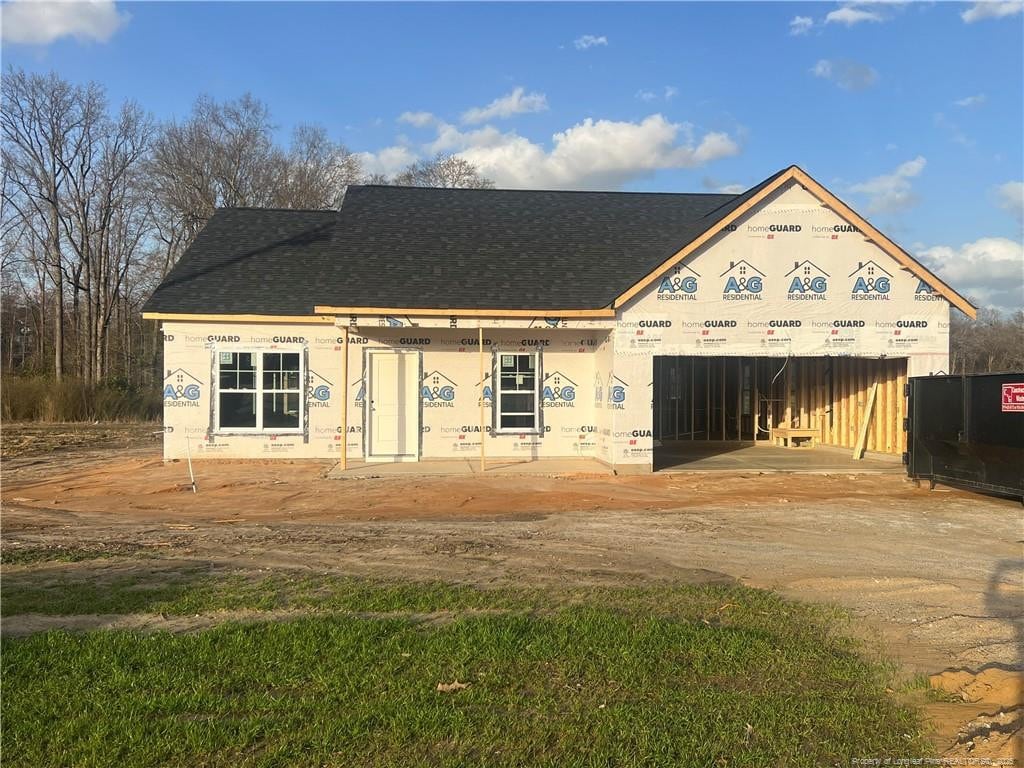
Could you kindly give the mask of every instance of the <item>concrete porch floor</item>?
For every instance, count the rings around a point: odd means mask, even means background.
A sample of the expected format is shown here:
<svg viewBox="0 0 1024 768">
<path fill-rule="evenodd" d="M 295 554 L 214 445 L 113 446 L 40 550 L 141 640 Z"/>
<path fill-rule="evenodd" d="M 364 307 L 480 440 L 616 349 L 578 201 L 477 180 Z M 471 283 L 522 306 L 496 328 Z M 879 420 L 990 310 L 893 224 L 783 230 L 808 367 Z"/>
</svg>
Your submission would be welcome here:
<svg viewBox="0 0 1024 768">
<path fill-rule="evenodd" d="M 905 473 L 899 457 L 873 454 L 857 461 L 851 457 L 852 450 L 827 447 L 801 448 L 787 448 L 768 445 L 755 445 L 751 442 L 666 441 L 655 449 L 655 472 L 685 472 L 742 471 L 814 473 Z"/>
<path fill-rule="evenodd" d="M 780 472 L 822 474 L 836 473 L 851 474 L 901 474 L 906 471 L 897 457 L 870 455 L 861 460 L 852 459 L 850 450 L 825 447 L 788 449 L 772 446 L 755 446 L 751 443 L 728 443 L 696 441 L 669 441 L 655 448 L 655 471 L 664 473 L 683 472 Z M 457 459 L 427 460 L 416 462 L 386 463 L 349 462 L 348 468 L 342 471 L 337 463 L 326 475 L 332 479 L 356 479 L 423 476 L 512 475 L 556 476 L 563 475 L 613 475 L 612 469 L 595 459 L 582 458 L 527 460 L 492 459 L 481 474 L 479 460 Z M 643 468 L 623 467 L 626 473 L 633 474 Z"/>
<path fill-rule="evenodd" d="M 349 462 L 348 468 L 342 471 L 337 463 L 326 475 L 331 479 L 356 479 L 398 477 L 458 475 L 481 475 L 480 460 L 453 459 L 413 462 L 383 463 Z M 565 458 L 560 459 L 515 460 L 497 459 L 487 461 L 483 475 L 579 475 L 612 475 L 611 468 L 594 459 L 584 458 Z"/>
</svg>

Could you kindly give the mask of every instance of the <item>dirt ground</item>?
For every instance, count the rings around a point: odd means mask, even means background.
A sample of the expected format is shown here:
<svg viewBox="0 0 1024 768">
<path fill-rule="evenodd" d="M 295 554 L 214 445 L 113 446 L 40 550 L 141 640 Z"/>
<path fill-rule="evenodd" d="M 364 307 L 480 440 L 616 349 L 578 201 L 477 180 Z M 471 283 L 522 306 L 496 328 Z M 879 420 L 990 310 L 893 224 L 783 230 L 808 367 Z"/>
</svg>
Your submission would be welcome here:
<svg viewBox="0 0 1024 768">
<path fill-rule="evenodd" d="M 677 474 L 622 477 L 475 476 L 352 480 L 325 480 L 328 462 L 196 462 L 199 493 L 192 494 L 185 464 L 161 462 L 157 439 L 136 436 L 10 457 L 3 462 L 3 550 L 36 547 L 81 547 L 156 554 L 145 558 L 127 556 L 73 563 L 46 563 L 46 569 L 126 572 L 157 580 L 169 570 L 200 562 L 221 570 L 292 570 L 456 581 L 486 586 L 504 584 L 635 584 L 653 581 L 738 581 L 799 599 L 832 603 L 849 608 L 858 619 L 853 630 L 950 695 L 928 707 L 943 753 L 952 757 L 1012 757 L 1021 740 L 1024 707 L 1020 670 L 1024 661 L 1024 517 L 1018 503 L 947 489 L 921 490 L 898 475 Z M 16 634 L 57 626 L 162 628 L 160 617 L 26 617 L 5 618 L 3 633 Z M 4 566 L 8 572 L 33 566 Z"/>
<path fill-rule="evenodd" d="M 24 423 L 5 424 L 0 427 L 0 453 L 4 460 L 17 458 L 46 456 L 53 453 L 71 450 L 77 459 L 107 455 L 111 449 L 147 449 L 151 454 L 153 446 L 159 445 L 159 432 L 162 428 L 160 423 L 110 423 L 76 424 Z"/>
</svg>

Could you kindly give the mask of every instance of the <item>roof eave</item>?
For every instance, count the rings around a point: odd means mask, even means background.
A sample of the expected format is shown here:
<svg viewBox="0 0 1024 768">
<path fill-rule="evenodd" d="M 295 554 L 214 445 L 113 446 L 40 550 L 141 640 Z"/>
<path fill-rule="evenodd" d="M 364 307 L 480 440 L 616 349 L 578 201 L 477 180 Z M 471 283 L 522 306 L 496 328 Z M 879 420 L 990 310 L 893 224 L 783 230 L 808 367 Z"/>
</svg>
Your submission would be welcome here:
<svg viewBox="0 0 1024 768">
<path fill-rule="evenodd" d="M 439 316 L 448 317 L 542 317 L 575 318 L 613 318 L 617 314 L 613 307 L 565 309 L 479 308 L 452 309 L 440 308 L 411 308 L 316 305 L 313 311 L 318 315 L 391 316 L 398 315 L 433 317 Z"/>
</svg>

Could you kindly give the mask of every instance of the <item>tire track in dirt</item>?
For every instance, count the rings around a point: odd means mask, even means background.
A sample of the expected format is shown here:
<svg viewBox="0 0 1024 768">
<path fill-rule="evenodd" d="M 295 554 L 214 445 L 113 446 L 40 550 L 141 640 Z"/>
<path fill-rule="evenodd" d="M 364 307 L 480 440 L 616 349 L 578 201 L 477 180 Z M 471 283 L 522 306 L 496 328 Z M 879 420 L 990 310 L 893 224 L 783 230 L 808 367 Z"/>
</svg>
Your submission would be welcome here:
<svg viewBox="0 0 1024 768">
<path fill-rule="evenodd" d="M 492 585 L 642 584 L 652 582 L 738 580 L 803 600 L 834 603 L 852 610 L 860 626 L 853 629 L 919 673 L 962 669 L 977 677 L 996 664 L 1016 675 L 1024 623 L 1024 564 L 1019 506 L 958 491 L 928 492 L 894 475 L 805 477 L 749 474 L 561 478 L 486 476 L 335 481 L 322 479 L 328 465 L 308 462 L 197 462 L 200 494 L 184 490 L 187 474 L 182 464 L 163 462 L 151 452 L 31 465 L 4 474 L 3 551 L 50 547 L 129 548 L 156 555 L 4 567 L 5 578 L 31 572 L 41 579 L 115 573 L 155 581 L 192 566 L 210 573 L 255 572 L 323 573 Z M 926 705 L 952 750 L 968 750 L 972 756 L 1000 754 L 1004 724 L 991 727 L 987 743 L 972 724 L 978 717 L 1010 718 L 1018 704 L 998 685 L 979 699 L 968 680 L 966 699 Z M 106 621 L 154 621 L 149 618 Z"/>
</svg>

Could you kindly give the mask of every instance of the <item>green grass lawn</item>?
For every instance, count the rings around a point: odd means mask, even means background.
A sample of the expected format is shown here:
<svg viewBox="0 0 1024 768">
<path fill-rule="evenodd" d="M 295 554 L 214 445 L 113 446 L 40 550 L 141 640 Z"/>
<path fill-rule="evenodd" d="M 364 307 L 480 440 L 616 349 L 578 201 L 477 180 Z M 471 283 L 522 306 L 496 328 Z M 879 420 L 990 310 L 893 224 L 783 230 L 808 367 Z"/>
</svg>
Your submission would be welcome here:
<svg viewBox="0 0 1024 768">
<path fill-rule="evenodd" d="M 61 602 L 46 591 L 26 592 L 29 571 L 4 580 L 4 613 L 23 612 L 35 598 L 48 613 L 87 612 L 102 606 L 181 613 L 222 608 L 309 608 L 317 612 L 287 622 L 227 625 L 190 635 L 117 632 L 49 633 L 3 642 L 2 741 L 4 766 L 213 766 L 226 765 L 367 766 L 847 766 L 853 757 L 928 755 L 916 714 L 891 697 L 892 668 L 862 658 L 855 643 L 837 631 L 841 617 L 829 609 L 786 602 L 772 593 L 738 587 L 657 586 L 645 588 L 558 590 L 486 590 L 438 584 L 378 584 L 348 579 L 225 579 L 191 576 L 161 591 L 140 590 L 138 583 L 82 587 Z M 437 684 L 467 682 L 467 688 L 442 693 Z"/>
</svg>

